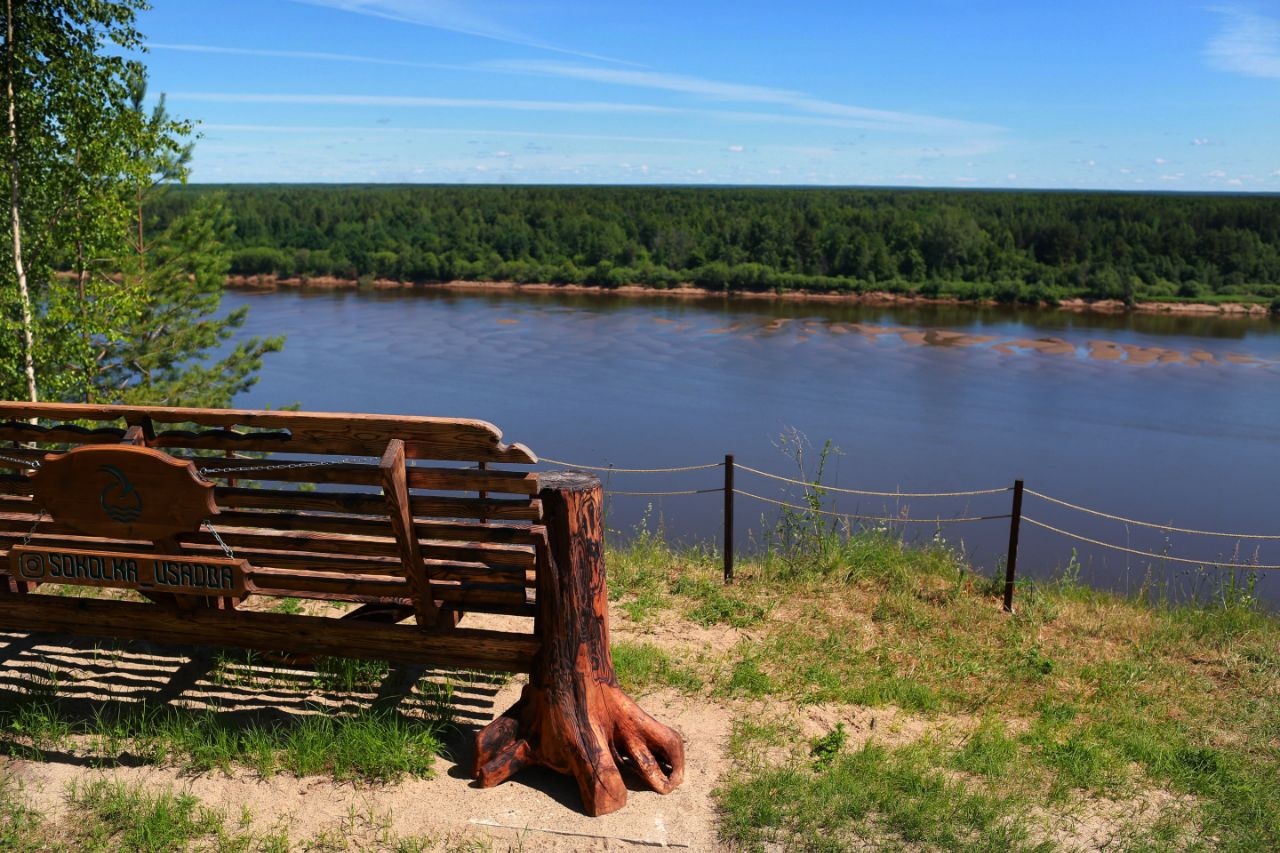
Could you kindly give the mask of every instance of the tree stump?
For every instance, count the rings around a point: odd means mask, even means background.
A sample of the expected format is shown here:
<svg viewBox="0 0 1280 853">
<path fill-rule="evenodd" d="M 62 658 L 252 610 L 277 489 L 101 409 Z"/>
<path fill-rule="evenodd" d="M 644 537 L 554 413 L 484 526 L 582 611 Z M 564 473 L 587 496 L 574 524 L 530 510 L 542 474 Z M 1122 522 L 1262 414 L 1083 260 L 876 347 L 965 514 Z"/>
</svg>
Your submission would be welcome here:
<svg viewBox="0 0 1280 853">
<path fill-rule="evenodd" d="M 475 777 L 482 788 L 499 784 L 528 766 L 540 765 L 576 777 L 586 814 L 596 817 L 623 807 L 628 795 L 620 770 L 627 768 L 658 793 L 669 793 L 683 781 L 683 744 L 679 734 L 646 714 L 619 686 L 612 663 L 607 618 L 607 593 L 603 551 L 603 496 L 599 478 L 576 472 L 559 472 L 542 476 L 540 495 L 547 523 L 549 554 L 541 555 L 537 586 L 536 634 L 543 641 L 520 700 L 477 735 Z"/>
</svg>

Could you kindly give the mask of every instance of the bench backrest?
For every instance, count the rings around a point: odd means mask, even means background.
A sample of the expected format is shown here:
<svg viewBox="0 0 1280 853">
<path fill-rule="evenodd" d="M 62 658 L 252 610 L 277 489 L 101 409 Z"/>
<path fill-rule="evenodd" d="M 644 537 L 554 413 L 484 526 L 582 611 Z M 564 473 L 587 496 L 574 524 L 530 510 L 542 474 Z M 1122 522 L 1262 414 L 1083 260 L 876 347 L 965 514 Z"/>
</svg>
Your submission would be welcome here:
<svg viewBox="0 0 1280 853">
<path fill-rule="evenodd" d="M 10 551 L 24 542 L 38 547 L 183 555 L 212 561 L 229 556 L 247 561 L 246 596 L 292 597 L 399 606 L 412 611 L 421 627 L 447 631 L 467 611 L 533 616 L 540 554 L 545 542 L 537 474 L 493 466 L 536 463 L 536 456 L 520 444 L 503 444 L 498 428 L 478 420 L 350 414 L 55 404 L 0 403 L 0 514 L 0 569 L 8 569 Z M 153 449 L 192 467 L 211 483 L 216 514 L 192 528 L 147 542 L 97 530 L 94 535 L 41 505 L 33 482 L 42 461 L 47 466 L 75 447 L 121 445 Z M 11 593 L 39 591 L 15 573 L 5 572 Z M 202 606 L 238 609 L 241 596 L 224 596 Z M 109 487 L 89 483 L 80 499 L 93 503 Z M 191 610 L 192 597 L 177 597 L 176 606 Z"/>
</svg>

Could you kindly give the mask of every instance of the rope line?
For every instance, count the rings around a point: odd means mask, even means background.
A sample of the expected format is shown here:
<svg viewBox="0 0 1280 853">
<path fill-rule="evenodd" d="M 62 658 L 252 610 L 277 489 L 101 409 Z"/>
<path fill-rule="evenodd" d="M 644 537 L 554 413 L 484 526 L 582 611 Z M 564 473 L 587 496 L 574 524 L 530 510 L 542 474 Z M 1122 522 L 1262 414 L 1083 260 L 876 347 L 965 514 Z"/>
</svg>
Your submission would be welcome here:
<svg viewBox="0 0 1280 853">
<path fill-rule="evenodd" d="M 1097 540 L 1057 528 L 1024 515 L 1021 520 L 1066 537 L 1102 547 L 1159 561 L 1168 561 L 1207 567 L 1252 570 L 1280 570 L 1280 565 L 1252 565 L 1201 560 L 1177 557 L 1149 552 Z"/>
<path fill-rule="evenodd" d="M 605 490 L 606 494 L 613 495 L 638 496 L 668 496 L 693 495 L 724 492 L 723 488 L 710 488 L 708 489 L 682 490 L 680 491 L 627 491 L 608 489 Z"/>
<path fill-rule="evenodd" d="M 1129 524 L 1171 532 L 1199 535 L 1215 536 L 1238 539 L 1273 540 L 1280 540 L 1280 535 L 1233 533 L 1192 529 L 1141 521 L 1096 510 L 1074 504 L 1025 488 L 1023 492 L 1058 505 L 1096 516 Z"/>
<path fill-rule="evenodd" d="M 851 489 L 812 483 L 781 476 L 736 463 L 735 468 L 774 480 L 804 487 L 816 488 L 823 491 L 877 497 L 894 497 L 927 498 L 969 496 L 995 494 L 1011 491 L 1013 487 L 1006 487 L 977 490 L 926 493 L 920 492 L 889 492 Z"/>
<path fill-rule="evenodd" d="M 698 465 L 662 468 L 622 468 L 609 466 L 607 467 L 584 465 L 559 460 L 544 456 L 540 456 L 539 461 L 578 469 L 614 473 L 634 473 L 638 474 L 683 472 L 688 471 L 705 470 L 714 468 L 723 467 L 723 463 L 714 463 Z"/>
<path fill-rule="evenodd" d="M 921 523 L 936 524 L 985 521 L 1010 518 L 1009 514 L 999 515 L 946 518 L 941 517 L 924 519 L 916 518 L 868 516 L 830 511 L 797 505 L 761 496 L 734 488 L 735 494 L 783 507 L 795 510 L 838 518 L 897 523 Z"/>
</svg>

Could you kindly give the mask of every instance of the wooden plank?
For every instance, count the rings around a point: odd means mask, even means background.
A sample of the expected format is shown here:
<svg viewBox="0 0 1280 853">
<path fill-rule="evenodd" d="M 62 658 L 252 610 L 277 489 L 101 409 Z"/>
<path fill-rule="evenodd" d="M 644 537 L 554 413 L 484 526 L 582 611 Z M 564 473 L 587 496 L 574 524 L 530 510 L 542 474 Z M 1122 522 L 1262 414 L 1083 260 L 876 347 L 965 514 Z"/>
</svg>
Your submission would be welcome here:
<svg viewBox="0 0 1280 853">
<path fill-rule="evenodd" d="M 39 426 L 26 423 L 5 421 L 0 423 L 0 440 L 46 445 L 53 444 L 89 445 L 121 443 L 126 433 L 125 428 L 107 427 L 92 429 L 73 424 L 62 424 L 50 427 Z M 0 403 L 0 408 L 8 404 Z"/>
<path fill-rule="evenodd" d="M 254 567 L 249 572 L 249 592 L 257 592 L 261 587 L 281 591 L 287 596 L 302 592 L 323 592 L 333 594 L 358 595 L 374 599 L 389 598 L 406 598 L 410 593 L 409 586 L 404 578 L 294 571 L 283 571 Z"/>
<path fill-rule="evenodd" d="M 5 496 L 31 496 L 33 487 L 29 477 L 18 475 L 0 475 L 0 495 Z"/>
<path fill-rule="evenodd" d="M 430 468 L 416 466 L 409 469 L 409 487 L 416 489 L 443 491 L 490 492 L 536 496 L 539 490 L 538 474 L 529 472 L 514 472 L 497 470 Z"/>
<path fill-rule="evenodd" d="M 384 497 L 388 513 L 399 549 L 403 570 L 408 580 L 418 625 L 423 628 L 435 626 L 440 615 L 431 594 L 430 572 L 424 565 L 412 519 L 405 466 L 405 444 L 399 439 L 392 439 L 387 445 L 379 466 L 382 472 Z"/>
<path fill-rule="evenodd" d="M 407 458 L 426 458 L 468 461 L 480 460 L 535 463 L 538 458 L 522 445 L 504 445 L 501 432 L 491 424 L 480 420 L 342 413 L 289 412 L 250 410 L 112 406 L 77 404 L 0 402 L 0 417 L 16 422 L 32 418 L 56 420 L 122 421 L 147 417 L 155 424 L 196 424 L 223 429 L 223 434 L 203 435 L 173 431 L 158 432 L 151 446 L 223 449 L 282 449 L 278 440 L 234 437 L 224 433 L 234 427 L 290 432 L 287 446 L 292 452 L 327 453 L 380 457 L 391 438 L 404 440 Z M 13 440 L 9 432 L 18 426 L 11 422 L 0 427 L 0 439 Z M 31 440 L 31 433 L 23 433 L 17 440 Z"/>
<path fill-rule="evenodd" d="M 385 557 L 401 557 L 400 544 L 392 537 L 381 538 L 317 532 L 287 531 L 242 531 L 224 526 L 219 518 L 217 529 L 223 541 L 233 549 L 252 548 L 287 551 L 298 553 Z M 485 545 L 478 543 L 436 544 L 419 542 L 420 557 L 436 560 L 476 563 L 496 567 L 528 567 L 533 565 L 534 556 L 530 546 Z M 201 531 L 179 536 L 177 540 L 185 545 L 216 545 L 211 533 Z M 0 531 L 5 528 L 0 520 Z"/>
<path fill-rule="evenodd" d="M 227 510 L 218 515 L 218 526 L 300 531 L 316 531 L 390 537 L 394 535 L 386 516 L 374 517 L 279 511 Z M 446 522 L 417 519 L 415 526 L 420 540 L 487 542 L 516 545 L 535 545 L 543 536 L 542 527 L 516 523 L 482 525 L 463 521 Z"/>
<path fill-rule="evenodd" d="M 496 522 L 481 524 L 460 521 L 450 522 L 426 521 L 418 518 L 416 528 L 419 538 L 423 540 L 478 542 L 528 546 L 536 546 L 545 537 L 545 528 L 539 525 L 525 525 Z"/>
<path fill-rule="evenodd" d="M 332 512 L 372 516 L 385 511 L 385 503 L 382 496 L 364 492 L 305 492 L 282 490 L 219 487 L 214 491 L 219 508 L 236 509 L 271 509 Z M 452 519 L 490 517 L 506 520 L 538 520 L 541 516 L 541 506 L 537 500 L 444 498 L 414 496 L 409 499 L 412 516 Z"/>
<path fill-rule="evenodd" d="M 377 486 L 381 485 L 381 473 L 377 465 L 351 462 L 337 462 L 306 467 L 240 471 L 244 469 L 259 469 L 265 466 L 304 463 L 312 460 L 280 458 L 254 459 L 211 459 L 207 457 L 175 456 L 185 461 L 193 461 L 209 478 L 222 479 L 240 477 L 267 482 L 304 482 L 308 483 Z M 538 477 L 537 473 L 471 469 L 410 466 L 407 470 L 407 482 L 410 489 L 439 491 L 486 492 L 532 496 L 538 493 Z"/>
<path fill-rule="evenodd" d="M 414 517 L 453 518 L 482 518 L 504 520 L 527 520 L 536 521 L 542 518 L 542 504 L 536 499 L 523 500 L 507 499 L 479 499 L 424 497 L 415 496 L 410 500 Z"/>
<path fill-rule="evenodd" d="M 395 663 L 428 663 L 441 666 L 519 672 L 528 672 L 540 642 L 530 635 L 460 628 L 443 633 L 422 632 L 416 626 L 235 610 L 200 609 L 182 614 L 154 604 L 34 595 L 0 595 L 0 623 L 6 630 L 49 632 L 124 639 L 145 639 L 156 643 L 201 644 L 310 655 L 330 655 L 385 660 Z"/>
</svg>

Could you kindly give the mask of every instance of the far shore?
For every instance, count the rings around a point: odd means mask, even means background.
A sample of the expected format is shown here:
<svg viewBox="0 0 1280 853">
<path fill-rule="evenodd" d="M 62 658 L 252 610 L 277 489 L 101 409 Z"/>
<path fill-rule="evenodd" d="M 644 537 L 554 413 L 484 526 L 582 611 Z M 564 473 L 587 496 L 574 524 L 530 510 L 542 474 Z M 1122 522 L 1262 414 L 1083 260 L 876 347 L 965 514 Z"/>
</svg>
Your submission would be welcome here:
<svg viewBox="0 0 1280 853">
<path fill-rule="evenodd" d="M 378 279 L 365 286 L 380 290 L 409 289 L 481 292 L 560 293 L 578 295 L 622 296 L 633 298 L 722 299 L 752 301 L 795 302 L 817 302 L 878 305 L 966 305 L 992 307 L 999 304 L 992 300 L 964 300 L 953 297 L 937 297 L 881 291 L 857 293 L 829 293 L 805 291 L 713 291 L 686 284 L 675 288 L 658 288 L 640 285 L 614 287 L 574 284 L 522 283 L 507 281 L 460 281 L 417 283 Z M 1266 318 L 1271 314 L 1268 305 L 1256 303 L 1209 303 L 1140 302 L 1130 308 L 1119 300 L 1090 300 L 1074 298 L 1060 301 L 1055 305 L 1044 303 L 1041 307 L 1074 312 L 1115 314 L 1130 311 L 1138 313 L 1220 316 L 1255 319 Z M 286 288 L 324 290 L 357 289 L 362 286 L 359 280 L 330 277 L 281 277 L 273 275 L 228 276 L 227 286 L 238 289 L 269 290 Z"/>
</svg>

